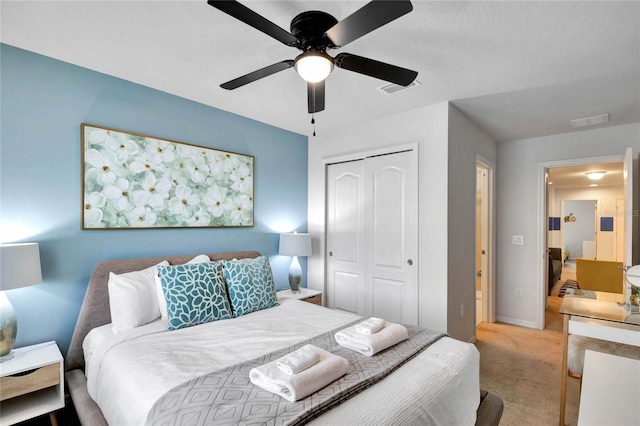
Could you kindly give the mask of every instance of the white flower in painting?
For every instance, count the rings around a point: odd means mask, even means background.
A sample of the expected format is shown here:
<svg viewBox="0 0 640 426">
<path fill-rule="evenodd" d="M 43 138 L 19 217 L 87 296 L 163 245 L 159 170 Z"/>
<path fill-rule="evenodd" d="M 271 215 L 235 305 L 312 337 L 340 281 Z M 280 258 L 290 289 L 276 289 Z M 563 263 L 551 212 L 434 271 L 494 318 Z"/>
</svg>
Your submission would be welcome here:
<svg viewBox="0 0 640 426">
<path fill-rule="evenodd" d="M 215 186 L 208 191 L 203 198 L 203 202 L 207 207 L 207 211 L 215 217 L 221 217 L 225 212 L 225 205 L 226 196 L 222 190 L 219 187 Z"/>
<path fill-rule="evenodd" d="M 250 194 L 252 191 L 253 183 L 250 175 L 251 169 L 247 166 L 241 164 L 230 176 L 231 184 L 231 188 L 235 191 L 247 194 Z"/>
<path fill-rule="evenodd" d="M 89 133 L 88 138 L 91 145 L 104 145 L 109 142 L 115 140 L 112 136 L 110 131 L 103 129 L 94 129 Z"/>
<path fill-rule="evenodd" d="M 157 155 L 149 155 L 145 152 L 136 156 L 133 162 L 130 164 L 129 169 L 134 173 L 139 173 L 147 171 L 150 172 L 162 172 L 166 169 L 166 165 L 162 162 L 162 157 Z"/>
<path fill-rule="evenodd" d="M 224 168 L 224 163 L 221 161 L 217 161 L 214 156 L 211 156 L 211 160 L 209 164 L 210 171 L 209 174 L 212 177 L 217 181 L 222 181 L 226 178 L 227 174 Z"/>
<path fill-rule="evenodd" d="M 252 221 L 252 205 L 250 197 L 244 194 L 235 197 L 229 198 L 225 201 L 225 208 L 229 213 L 229 217 L 233 224 L 239 225 L 242 224 L 250 224 Z"/>
<path fill-rule="evenodd" d="M 165 200 L 169 198 L 169 192 L 172 186 L 171 182 L 165 178 L 157 179 L 154 173 L 146 172 L 138 183 L 139 183 L 142 189 L 137 190 L 133 192 L 133 199 L 136 206 L 141 206 L 148 205 L 155 209 L 162 209 L 165 205 Z"/>
<path fill-rule="evenodd" d="M 99 192 L 94 192 L 85 195 L 84 216 L 84 225 L 87 227 L 102 227 L 101 222 L 103 218 L 103 212 L 102 207 L 104 207 L 106 201 L 104 196 Z"/>
<path fill-rule="evenodd" d="M 113 138 L 109 138 L 106 142 L 105 145 L 108 150 L 114 153 L 120 163 L 124 163 L 128 160 L 130 156 L 135 156 L 138 152 L 139 148 L 136 142 L 130 139 L 119 141 Z"/>
<path fill-rule="evenodd" d="M 169 200 L 169 209 L 172 214 L 187 217 L 191 217 L 191 209 L 195 206 L 199 204 L 199 198 L 196 194 L 192 194 L 192 190 L 189 186 L 183 185 L 178 185 L 174 192 L 174 197 Z"/>
<path fill-rule="evenodd" d="M 130 197 L 129 188 L 130 184 L 128 180 L 123 178 L 117 178 L 116 182 L 112 185 L 105 186 L 102 192 L 105 198 L 111 201 L 116 211 L 131 211 L 134 207 Z"/>
<path fill-rule="evenodd" d="M 160 162 L 169 163 L 175 160 L 175 145 L 169 142 L 148 138 L 144 141 L 146 142 L 145 149 L 146 153 L 151 157 L 158 157 Z"/>
<path fill-rule="evenodd" d="M 211 164 L 217 164 L 217 167 L 221 167 L 225 173 L 229 173 L 233 171 L 237 166 L 239 161 L 237 155 L 221 151 L 207 153 Z"/>
<path fill-rule="evenodd" d="M 193 182 L 197 184 L 203 183 L 208 175 L 210 170 L 208 165 L 205 162 L 205 157 L 195 157 L 192 162 L 189 162 L 186 166 L 186 170 L 190 173 L 190 177 Z"/>
<path fill-rule="evenodd" d="M 125 217 L 125 212 L 118 211 L 116 207 L 111 203 L 106 206 L 104 213 L 103 221 L 106 227 L 113 228 L 128 228 L 129 226 L 127 221 Z"/>
<path fill-rule="evenodd" d="M 180 168 L 175 168 L 177 169 L 172 170 L 169 172 L 167 177 L 170 181 L 175 188 L 179 185 L 188 185 L 189 181 L 189 180 L 184 174 L 184 170 Z"/>
<path fill-rule="evenodd" d="M 207 226 L 210 222 L 211 218 L 207 212 L 200 207 L 191 217 L 186 219 L 186 222 L 191 226 Z"/>
<path fill-rule="evenodd" d="M 97 169 L 96 180 L 100 185 L 104 186 L 114 184 L 116 180 L 116 175 L 113 171 L 118 171 L 120 168 L 117 161 L 117 157 L 111 151 L 103 151 L 101 152 L 95 149 L 90 149 L 85 151 L 84 160 L 96 169 Z"/>
<path fill-rule="evenodd" d="M 150 227 L 154 225 L 157 219 L 156 215 L 150 207 L 137 206 L 139 207 L 134 208 L 132 212 L 125 214 L 128 224 L 133 227 Z"/>
</svg>

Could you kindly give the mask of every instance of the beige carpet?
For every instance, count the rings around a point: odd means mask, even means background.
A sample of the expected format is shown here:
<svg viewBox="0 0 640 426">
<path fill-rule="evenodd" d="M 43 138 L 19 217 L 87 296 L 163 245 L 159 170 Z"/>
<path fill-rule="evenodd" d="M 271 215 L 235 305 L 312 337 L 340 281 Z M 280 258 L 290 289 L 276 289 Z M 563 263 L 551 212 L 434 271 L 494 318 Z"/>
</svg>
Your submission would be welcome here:
<svg viewBox="0 0 640 426">
<path fill-rule="evenodd" d="M 478 326 L 476 346 L 480 352 L 480 383 L 482 388 L 501 396 L 504 402 L 504 411 L 500 426 L 558 425 L 559 421 L 562 339 L 562 316 L 558 311 L 562 299 L 551 296 L 546 313 L 546 330 L 537 330 L 497 323 L 493 324 L 483 323 Z M 579 400 L 579 380 L 569 377 L 565 420 L 567 425 L 576 425 Z"/>
</svg>

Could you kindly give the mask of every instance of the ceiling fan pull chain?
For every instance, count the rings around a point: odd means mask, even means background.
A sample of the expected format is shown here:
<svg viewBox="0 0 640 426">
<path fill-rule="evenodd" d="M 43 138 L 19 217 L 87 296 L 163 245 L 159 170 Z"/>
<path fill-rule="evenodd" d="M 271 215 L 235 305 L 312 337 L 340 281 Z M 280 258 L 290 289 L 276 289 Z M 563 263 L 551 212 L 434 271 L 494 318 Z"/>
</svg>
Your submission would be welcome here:
<svg viewBox="0 0 640 426">
<path fill-rule="evenodd" d="M 314 114 L 312 114 L 312 118 L 311 123 L 313 126 L 313 134 L 314 138 L 316 136 L 315 125 L 315 121 Z"/>
</svg>

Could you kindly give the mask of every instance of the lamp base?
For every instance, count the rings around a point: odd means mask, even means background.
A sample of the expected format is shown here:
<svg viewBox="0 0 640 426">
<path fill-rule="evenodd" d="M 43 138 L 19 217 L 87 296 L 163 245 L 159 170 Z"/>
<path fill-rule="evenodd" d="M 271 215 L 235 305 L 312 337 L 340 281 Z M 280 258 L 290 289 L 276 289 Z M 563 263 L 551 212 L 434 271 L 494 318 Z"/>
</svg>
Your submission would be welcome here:
<svg viewBox="0 0 640 426">
<path fill-rule="evenodd" d="M 0 362 L 3 362 L 13 358 L 13 354 L 12 350 L 17 334 L 17 321 L 14 309 L 4 291 L 0 291 Z"/>
<path fill-rule="evenodd" d="M 289 283 L 291 290 L 293 294 L 299 293 L 300 289 L 300 285 L 302 280 L 302 272 L 297 256 L 294 256 L 291 263 L 289 271 Z"/>
</svg>

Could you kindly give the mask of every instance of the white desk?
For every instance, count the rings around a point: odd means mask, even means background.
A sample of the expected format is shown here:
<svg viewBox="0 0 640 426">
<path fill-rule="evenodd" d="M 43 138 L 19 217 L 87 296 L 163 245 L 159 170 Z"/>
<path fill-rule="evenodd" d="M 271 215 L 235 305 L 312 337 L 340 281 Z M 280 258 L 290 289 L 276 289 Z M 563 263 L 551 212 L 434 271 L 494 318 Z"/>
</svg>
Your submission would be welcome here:
<svg viewBox="0 0 640 426">
<path fill-rule="evenodd" d="M 589 426 L 614 425 L 635 425 L 640 424 L 640 405 L 638 405 L 640 388 L 640 361 L 604 353 L 587 350 L 585 354 L 584 369 L 578 418 L 578 425 Z"/>
<path fill-rule="evenodd" d="M 568 335 L 573 334 L 640 347 L 640 326 L 637 322 L 638 314 L 632 315 L 616 303 L 621 300 L 621 295 L 601 292 L 590 292 L 586 297 L 565 296 L 560 308 L 560 312 L 563 316 L 563 350 L 559 426 L 565 425 L 565 410 L 568 368 L 567 363 Z"/>
</svg>

